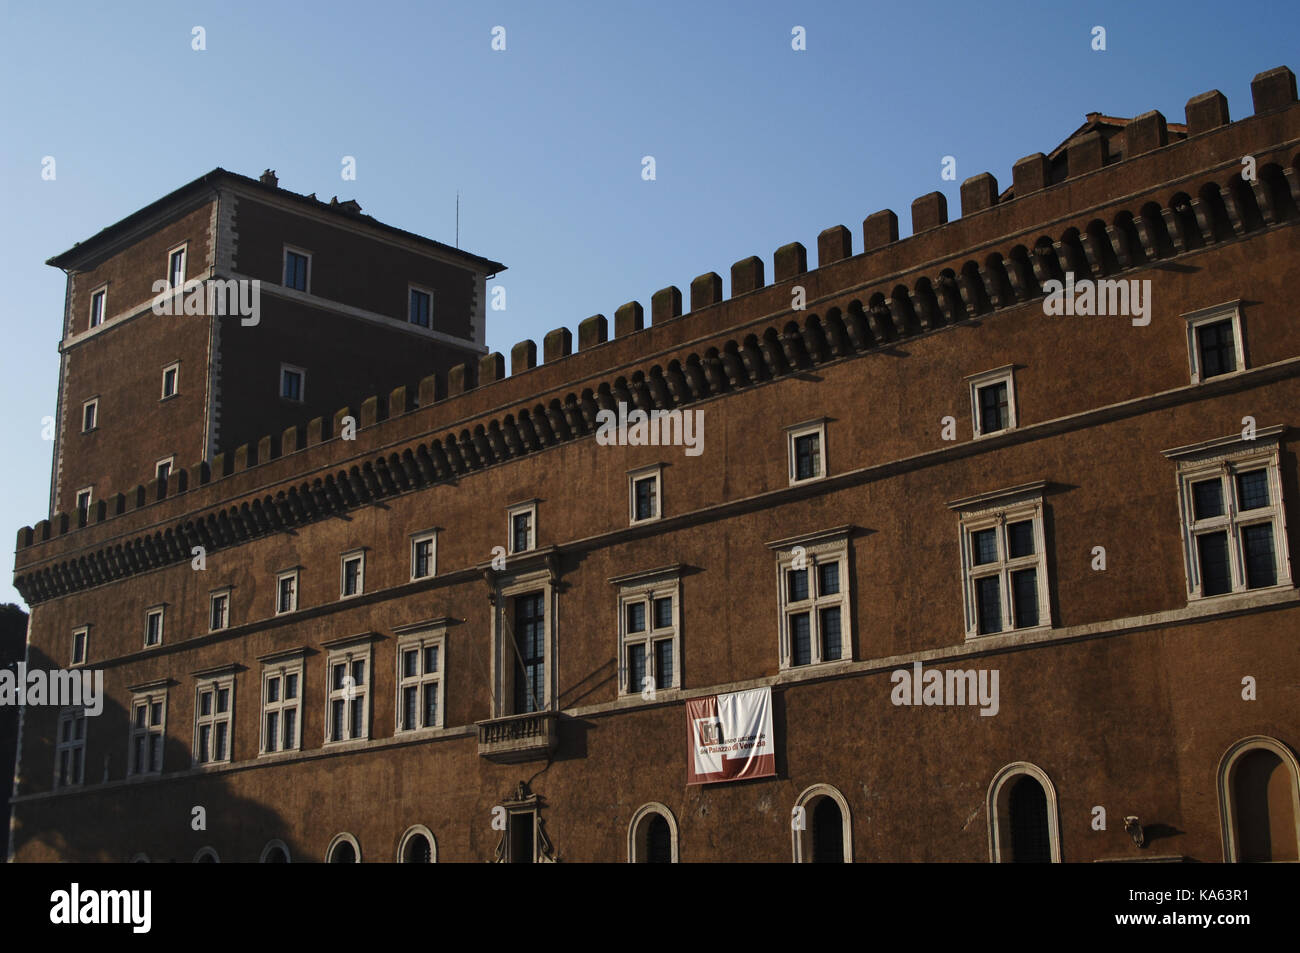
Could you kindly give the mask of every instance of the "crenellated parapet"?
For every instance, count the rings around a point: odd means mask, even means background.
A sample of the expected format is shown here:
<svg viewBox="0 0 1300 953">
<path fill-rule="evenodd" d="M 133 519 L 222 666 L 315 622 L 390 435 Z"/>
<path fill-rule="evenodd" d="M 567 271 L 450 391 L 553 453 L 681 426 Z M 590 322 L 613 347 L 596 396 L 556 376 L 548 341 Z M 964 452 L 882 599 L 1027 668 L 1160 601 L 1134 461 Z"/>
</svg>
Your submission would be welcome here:
<svg viewBox="0 0 1300 953">
<path fill-rule="evenodd" d="M 495 352 L 341 409 L 216 455 L 210 461 L 99 499 L 87 513 L 59 514 L 18 531 L 16 585 L 31 603 L 186 558 L 194 544 L 216 550 L 480 470 L 594 434 L 597 412 L 625 403 L 643 409 L 673 410 L 1042 298 L 1044 284 L 1071 272 L 1082 277 L 1105 278 L 1300 219 L 1300 155 L 1292 144 L 1300 135 L 1294 73 L 1283 68 L 1259 74 L 1251 85 L 1256 115 L 1231 124 L 1222 93 L 1201 94 L 1186 103 L 1186 138 L 1174 142 L 1164 116 L 1150 111 L 1127 123 L 1122 158 L 1112 162 L 1101 137 L 1092 132 L 1065 143 L 1053 159 L 1039 152 L 1014 163 L 1011 188 L 1002 194 L 992 173 L 973 175 L 961 184 L 961 218 L 948 222 L 947 198 L 934 191 L 912 204 L 912 235 L 901 239 L 895 212 L 875 211 L 862 222 L 863 251 L 853 254 L 851 230 L 840 224 L 817 236 L 817 269 L 809 271 L 806 247 L 795 241 L 774 251 L 772 284 L 766 283 L 763 259 L 751 255 L 731 265 L 729 298 L 716 271 L 702 273 L 689 284 L 690 312 L 682 315 L 682 291 L 672 286 L 653 293 L 648 324 L 640 302 L 627 302 L 615 311 L 612 337 L 604 314 L 580 322 L 576 351 L 571 330 L 557 327 L 538 344 L 528 339 L 511 347 L 508 374 L 504 355 Z M 1259 160 L 1255 182 L 1242 178 L 1240 157 Z M 791 304 L 794 287 L 806 290 L 806 305 L 797 311 Z M 1066 182 L 1051 181 L 1064 156 Z"/>
</svg>

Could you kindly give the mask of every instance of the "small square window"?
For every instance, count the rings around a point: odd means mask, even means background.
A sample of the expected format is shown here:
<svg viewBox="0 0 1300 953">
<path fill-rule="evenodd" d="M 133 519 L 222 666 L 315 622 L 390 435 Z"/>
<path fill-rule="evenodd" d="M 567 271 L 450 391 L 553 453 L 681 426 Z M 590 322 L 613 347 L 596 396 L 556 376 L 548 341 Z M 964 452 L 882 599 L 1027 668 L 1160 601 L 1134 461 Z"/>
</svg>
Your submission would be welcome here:
<svg viewBox="0 0 1300 953">
<path fill-rule="evenodd" d="M 426 578 L 436 574 L 436 532 L 429 531 L 412 537 L 411 546 L 411 580 Z"/>
<path fill-rule="evenodd" d="M 341 559 L 341 598 L 347 598 L 361 594 L 364 590 L 364 552 L 352 552 L 344 555 Z"/>
<path fill-rule="evenodd" d="M 787 428 L 787 435 L 789 462 L 789 484 L 822 478 L 827 474 L 825 419 L 819 419 Z"/>
<path fill-rule="evenodd" d="M 89 328 L 94 328 L 100 326 L 103 322 L 105 318 L 106 298 L 106 289 L 100 289 L 92 294 L 91 299 L 89 321 Z"/>
<path fill-rule="evenodd" d="M 411 324 L 426 328 L 431 328 L 433 296 L 432 291 L 411 287 L 409 293 L 408 319 Z"/>
<path fill-rule="evenodd" d="M 163 369 L 162 382 L 161 399 L 166 399 L 175 396 L 178 391 L 179 363 L 175 363 Z"/>
<path fill-rule="evenodd" d="M 967 378 L 972 402 L 973 436 L 979 437 L 1014 429 L 1017 425 L 1013 370 L 1010 365 Z"/>
<path fill-rule="evenodd" d="M 536 548 L 536 501 L 514 505 L 508 509 L 509 550 L 511 554 L 528 551 Z"/>
<path fill-rule="evenodd" d="M 71 665 L 83 665 L 88 659 L 88 645 L 89 631 L 88 627 L 82 627 L 74 630 L 73 635 L 71 658 Z"/>
<path fill-rule="evenodd" d="M 298 586 L 299 574 L 297 570 L 293 570 L 277 575 L 276 615 L 297 611 L 298 605 Z"/>
<path fill-rule="evenodd" d="M 1246 363 L 1239 302 L 1231 302 L 1226 304 L 1183 315 L 1187 325 L 1190 370 L 1192 383 L 1199 383 L 1217 377 L 1245 370 Z"/>
<path fill-rule="evenodd" d="M 284 287 L 304 292 L 309 292 L 309 274 L 311 257 L 309 253 L 290 249 L 286 247 L 284 253 Z"/>
<path fill-rule="evenodd" d="M 661 465 L 634 470 L 629 473 L 629 490 L 630 522 L 634 524 L 658 519 L 661 515 Z"/>
<path fill-rule="evenodd" d="M 305 369 L 282 363 L 280 374 L 280 396 L 285 399 L 296 402 L 303 402 L 305 398 Z"/>
<path fill-rule="evenodd" d="M 178 289 L 184 286 L 186 271 L 186 247 L 182 246 L 171 251 L 168 257 L 168 284 L 171 289 Z"/>
<path fill-rule="evenodd" d="M 83 411 L 82 432 L 89 432 L 97 429 L 97 419 L 98 397 L 85 402 L 83 405 Z"/>
<path fill-rule="evenodd" d="M 150 647 L 160 645 L 163 639 L 164 607 L 156 607 L 148 610 L 146 614 L 146 621 L 145 646 Z"/>
</svg>

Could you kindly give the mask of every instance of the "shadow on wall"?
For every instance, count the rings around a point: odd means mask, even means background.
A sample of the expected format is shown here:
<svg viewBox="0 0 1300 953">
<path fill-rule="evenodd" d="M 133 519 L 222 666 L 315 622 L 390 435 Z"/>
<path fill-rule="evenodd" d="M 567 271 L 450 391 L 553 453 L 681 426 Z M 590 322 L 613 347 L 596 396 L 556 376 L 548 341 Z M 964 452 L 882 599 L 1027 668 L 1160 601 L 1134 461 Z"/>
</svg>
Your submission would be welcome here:
<svg viewBox="0 0 1300 953">
<path fill-rule="evenodd" d="M 163 742 L 162 775 L 125 781 L 131 737 L 131 713 L 109 697 L 108 686 L 115 672 L 106 672 L 103 706 L 100 715 L 87 718 L 83 783 L 78 787 L 14 804 L 14 861 L 127 862 L 143 855 L 153 862 L 191 862 L 203 848 L 213 848 L 221 862 L 257 862 L 269 840 L 278 839 L 285 843 L 293 860 L 309 859 L 305 846 L 291 840 L 285 818 L 270 805 L 233 793 L 225 773 L 191 774 L 193 721 L 182 724 L 169 717 Z M 57 745 L 60 710 L 57 704 L 25 708 L 19 796 L 51 791 L 58 770 Z M 58 669 L 49 656 L 32 646 L 27 671 Z M 179 693 L 195 690 L 189 678 L 168 685 L 168 707 L 175 708 Z M 199 807 L 206 829 L 195 829 Z"/>
<path fill-rule="evenodd" d="M 17 747 L 18 709 L 16 705 L 0 705 L 0 858 L 7 857 L 9 836 L 10 800 L 12 792 Z M 28 615 L 17 605 L 7 603 L 0 606 L 0 669 L 16 672 L 17 664 L 24 658 Z"/>
</svg>

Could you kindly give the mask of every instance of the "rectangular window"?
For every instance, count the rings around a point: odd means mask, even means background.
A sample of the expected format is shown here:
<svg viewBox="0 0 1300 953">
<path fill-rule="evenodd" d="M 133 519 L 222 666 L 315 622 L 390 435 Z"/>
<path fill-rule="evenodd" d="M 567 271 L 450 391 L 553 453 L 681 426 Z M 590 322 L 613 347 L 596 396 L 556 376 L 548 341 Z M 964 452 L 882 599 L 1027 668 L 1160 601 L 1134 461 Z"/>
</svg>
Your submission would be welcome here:
<svg viewBox="0 0 1300 953">
<path fill-rule="evenodd" d="M 106 289 L 100 289 L 92 294 L 91 299 L 89 321 L 89 328 L 94 328 L 100 326 L 103 322 L 105 318 L 106 298 Z"/>
<path fill-rule="evenodd" d="M 1040 488 L 1036 483 L 1028 490 L 994 494 L 949 505 L 962 512 L 960 528 L 966 611 L 966 638 L 1050 625 L 1046 579 L 1046 562 Z"/>
<path fill-rule="evenodd" d="M 165 729 L 166 692 L 152 692 L 148 693 L 138 693 L 133 697 L 130 733 L 130 748 L 128 762 L 128 775 L 139 775 L 162 772 Z"/>
<path fill-rule="evenodd" d="M 164 368 L 162 375 L 161 399 L 165 400 L 176 395 L 178 390 L 179 363 L 174 363 Z"/>
<path fill-rule="evenodd" d="M 78 491 L 76 495 L 76 509 L 80 515 L 83 522 L 88 517 L 92 501 L 92 488 L 88 487 Z"/>
<path fill-rule="evenodd" d="M 182 246 L 169 252 L 168 265 L 168 284 L 171 289 L 178 289 L 183 287 L 186 273 L 186 246 Z"/>
<path fill-rule="evenodd" d="M 431 327 L 432 304 L 433 298 L 431 291 L 410 287 L 409 292 L 409 301 L 408 318 L 410 323 L 426 328 Z"/>
<path fill-rule="evenodd" d="M 280 373 L 280 396 L 285 399 L 296 402 L 303 402 L 305 398 L 305 369 L 282 363 Z"/>
<path fill-rule="evenodd" d="M 619 585 L 620 634 L 620 695 L 638 695 L 653 701 L 656 691 L 681 688 L 675 660 L 679 658 L 680 578 L 676 570 L 620 577 L 614 581 Z"/>
<path fill-rule="evenodd" d="M 539 592 L 514 597 L 514 632 L 520 670 L 515 674 L 514 713 L 519 714 L 543 710 L 545 703 L 545 656 L 544 594 Z"/>
<path fill-rule="evenodd" d="M 263 669 L 262 688 L 262 718 L 261 751 L 265 753 L 296 750 L 300 749 L 300 734 L 299 730 L 303 665 L 301 659 L 281 664 L 269 664 Z"/>
<path fill-rule="evenodd" d="M 1246 365 L 1240 310 L 1240 302 L 1234 301 L 1182 315 L 1187 324 L 1187 339 L 1192 383 L 1200 383 L 1212 378 L 1234 373 L 1244 369 Z"/>
<path fill-rule="evenodd" d="M 71 657 L 71 665 L 75 666 L 84 664 L 88 658 L 88 649 L 89 627 L 83 626 L 73 631 Z"/>
<path fill-rule="evenodd" d="M 767 545 L 777 551 L 780 667 L 784 669 L 815 665 L 849 659 L 851 655 L 848 608 L 849 604 L 847 529 L 828 532 Z"/>
<path fill-rule="evenodd" d="M 83 708 L 67 708 L 60 712 L 57 729 L 55 788 L 63 788 L 81 785 L 84 780 L 84 767 L 87 717 Z"/>
<path fill-rule="evenodd" d="M 341 558 L 341 598 L 347 598 L 361 594 L 364 590 L 364 552 L 345 553 Z"/>
<path fill-rule="evenodd" d="M 980 437 L 1016 428 L 1017 422 L 1013 367 L 1009 365 L 967 378 L 972 404 L 973 436 Z"/>
<path fill-rule="evenodd" d="M 144 643 L 146 647 L 156 646 L 162 643 L 163 637 L 164 607 L 155 607 L 148 610 L 146 614 L 146 630 Z"/>
<path fill-rule="evenodd" d="M 230 616 L 230 590 L 226 589 L 211 593 L 210 598 L 209 631 L 217 631 L 225 629 L 229 626 Z"/>
<path fill-rule="evenodd" d="M 368 681 L 369 646 L 331 652 L 328 661 L 327 726 L 327 742 L 341 742 L 369 738 Z"/>
<path fill-rule="evenodd" d="M 790 484 L 824 477 L 828 471 L 825 456 L 825 419 L 819 419 L 787 428 L 787 437 L 789 461 L 789 480 Z"/>
<path fill-rule="evenodd" d="M 536 548 L 536 501 L 529 501 L 508 508 L 508 525 L 510 549 L 511 554 L 528 551 Z"/>
<path fill-rule="evenodd" d="M 444 662 L 443 653 L 445 636 L 440 631 L 416 634 L 405 637 L 398 643 L 397 658 L 397 732 L 406 732 L 442 726 L 442 671 Z"/>
<path fill-rule="evenodd" d="M 309 292 L 309 273 L 311 257 L 309 253 L 284 248 L 284 287 L 304 292 Z"/>
<path fill-rule="evenodd" d="M 167 457 L 156 462 L 156 477 L 160 482 L 164 482 L 169 478 L 174 462 L 174 457 Z"/>
<path fill-rule="evenodd" d="M 1286 541 L 1277 438 L 1281 428 L 1257 429 L 1254 441 L 1232 437 L 1165 452 L 1167 457 L 1178 460 L 1182 523 L 1189 599 L 1196 599 L 1290 584 L 1290 568 Z"/>
<path fill-rule="evenodd" d="M 212 680 L 202 679 L 196 689 L 194 760 L 195 764 L 225 763 L 231 760 L 231 735 L 233 720 L 234 696 L 234 676 L 226 676 Z"/>
<path fill-rule="evenodd" d="M 97 426 L 97 419 L 98 397 L 84 402 L 83 409 L 82 431 L 87 432 L 95 430 Z"/>
<path fill-rule="evenodd" d="M 411 580 L 426 578 L 432 576 L 436 573 L 436 532 L 431 531 L 412 536 L 411 547 Z"/>
<path fill-rule="evenodd" d="M 630 505 L 630 522 L 634 524 L 658 519 L 661 515 L 660 492 L 662 466 L 657 464 L 655 466 L 631 471 L 629 475 Z"/>
<path fill-rule="evenodd" d="M 298 606 L 298 591 L 299 571 L 295 569 L 279 574 L 277 578 L 276 609 L 277 615 L 296 611 Z"/>
</svg>

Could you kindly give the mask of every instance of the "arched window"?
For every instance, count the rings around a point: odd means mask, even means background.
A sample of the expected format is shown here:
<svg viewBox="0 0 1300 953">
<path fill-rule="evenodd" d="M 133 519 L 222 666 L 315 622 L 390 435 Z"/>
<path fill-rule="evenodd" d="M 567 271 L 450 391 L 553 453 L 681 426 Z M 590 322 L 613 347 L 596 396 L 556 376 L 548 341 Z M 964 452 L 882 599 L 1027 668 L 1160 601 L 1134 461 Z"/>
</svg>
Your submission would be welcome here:
<svg viewBox="0 0 1300 953">
<path fill-rule="evenodd" d="M 260 863 L 290 863 L 290 855 L 287 846 L 281 840 L 273 839 L 266 844 L 259 859 Z"/>
<path fill-rule="evenodd" d="M 359 863 L 361 859 L 361 853 L 359 844 L 354 836 L 347 832 L 336 835 L 330 844 L 326 852 L 326 863 Z"/>
<path fill-rule="evenodd" d="M 1300 858 L 1300 763 L 1289 748 L 1275 739 L 1264 736 L 1255 736 L 1239 741 L 1229 749 L 1220 762 L 1218 784 L 1225 862 L 1260 862 L 1295 861 Z"/>
<path fill-rule="evenodd" d="M 791 821 L 794 863 L 849 863 L 853 862 L 851 819 L 848 803 L 840 792 L 831 785 L 819 784 L 808 788 L 797 799 Z"/>
<path fill-rule="evenodd" d="M 676 822 L 672 812 L 664 805 L 657 802 L 652 802 L 643 806 L 634 815 L 628 828 L 628 860 L 632 863 L 678 863 L 678 838 Z"/>
<path fill-rule="evenodd" d="M 1036 766 L 1025 762 L 1017 762 L 1003 768 L 994 778 L 989 788 L 987 802 L 991 862 L 999 863 L 1036 863 L 1060 862 L 1060 843 L 1056 792 L 1048 776 Z"/>
<path fill-rule="evenodd" d="M 437 859 L 436 854 L 436 841 L 431 831 L 423 825 L 414 825 L 405 832 L 399 842 L 397 857 L 398 863 L 435 863 Z"/>
<path fill-rule="evenodd" d="M 193 859 L 193 863 L 219 863 L 219 857 L 214 849 L 210 847 L 202 847 L 195 855 Z"/>
</svg>

